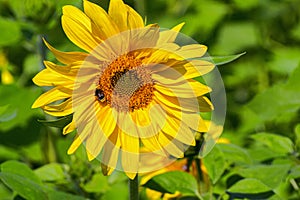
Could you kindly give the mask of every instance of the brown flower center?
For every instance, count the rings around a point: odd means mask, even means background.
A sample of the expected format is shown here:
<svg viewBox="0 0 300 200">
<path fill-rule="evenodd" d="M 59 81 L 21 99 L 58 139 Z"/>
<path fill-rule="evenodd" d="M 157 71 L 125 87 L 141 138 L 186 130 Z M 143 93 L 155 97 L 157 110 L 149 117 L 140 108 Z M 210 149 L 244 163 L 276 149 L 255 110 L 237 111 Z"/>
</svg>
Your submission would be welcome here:
<svg viewBox="0 0 300 200">
<path fill-rule="evenodd" d="M 151 78 L 151 73 L 146 68 L 142 67 L 142 59 L 137 59 L 131 55 L 124 55 L 119 57 L 107 66 L 104 70 L 99 80 L 98 85 L 95 91 L 96 98 L 100 103 L 107 104 L 119 111 L 132 111 L 140 109 L 147 107 L 152 100 L 153 94 L 153 86 L 154 84 Z"/>
</svg>

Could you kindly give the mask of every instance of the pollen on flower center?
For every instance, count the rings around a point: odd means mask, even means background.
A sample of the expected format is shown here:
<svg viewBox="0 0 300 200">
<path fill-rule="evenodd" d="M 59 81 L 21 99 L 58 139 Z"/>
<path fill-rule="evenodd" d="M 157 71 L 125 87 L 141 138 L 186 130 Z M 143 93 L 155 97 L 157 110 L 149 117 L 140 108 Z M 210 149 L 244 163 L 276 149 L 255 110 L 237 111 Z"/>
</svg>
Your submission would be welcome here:
<svg viewBox="0 0 300 200">
<path fill-rule="evenodd" d="M 104 70 L 99 80 L 95 95 L 100 103 L 105 103 L 109 105 L 119 111 L 133 111 L 139 109 L 145 108 L 152 101 L 153 91 L 153 87 L 154 83 L 149 72 L 146 68 L 142 67 L 142 61 L 138 59 L 131 55 L 124 55 L 119 57 L 107 66 Z"/>
</svg>

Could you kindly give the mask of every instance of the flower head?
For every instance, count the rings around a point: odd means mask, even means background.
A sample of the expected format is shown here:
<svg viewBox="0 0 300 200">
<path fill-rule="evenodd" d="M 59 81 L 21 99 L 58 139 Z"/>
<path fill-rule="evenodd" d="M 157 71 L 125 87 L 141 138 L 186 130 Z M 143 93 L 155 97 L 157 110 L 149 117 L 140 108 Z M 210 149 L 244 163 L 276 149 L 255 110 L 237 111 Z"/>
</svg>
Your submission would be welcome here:
<svg viewBox="0 0 300 200">
<path fill-rule="evenodd" d="M 125 171 L 130 178 L 134 178 L 136 173 L 156 170 L 168 164 L 175 159 L 183 156 L 185 150 L 191 145 L 195 145 L 194 132 L 207 132 L 208 128 L 199 113 L 212 111 L 212 105 L 210 101 L 205 95 L 211 91 L 209 87 L 193 79 L 207 73 L 214 68 L 213 63 L 199 59 L 206 53 L 207 48 L 203 45 L 186 43 L 181 44 L 176 41 L 183 23 L 176 26 L 170 30 L 161 30 L 157 24 L 152 24 L 145 26 L 142 18 L 137 12 L 120 0 L 111 0 L 108 13 L 98 6 L 88 1 L 84 0 L 84 12 L 72 6 L 63 6 L 62 26 L 68 38 L 86 52 L 60 52 L 45 42 L 47 46 L 63 65 L 61 66 L 45 60 L 46 68 L 34 77 L 33 81 L 40 86 L 53 86 L 53 88 L 40 96 L 32 107 L 40 107 L 47 113 L 54 116 L 62 116 L 73 114 L 73 121 L 63 129 L 64 135 L 77 129 L 77 134 L 67 153 L 72 154 L 84 142 L 89 160 L 97 158 L 101 161 L 104 173 L 109 174 L 116 168 Z"/>
</svg>

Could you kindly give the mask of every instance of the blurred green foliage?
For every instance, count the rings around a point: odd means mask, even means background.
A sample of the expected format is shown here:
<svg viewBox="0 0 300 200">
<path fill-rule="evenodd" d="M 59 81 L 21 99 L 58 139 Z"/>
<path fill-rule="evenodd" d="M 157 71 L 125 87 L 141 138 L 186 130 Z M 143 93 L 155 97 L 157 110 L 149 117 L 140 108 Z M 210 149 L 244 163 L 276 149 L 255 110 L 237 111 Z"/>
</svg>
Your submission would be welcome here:
<svg viewBox="0 0 300 200">
<path fill-rule="evenodd" d="M 229 55 L 247 51 L 238 61 L 219 67 L 225 84 L 227 97 L 227 116 L 223 136 L 229 140 L 229 144 L 217 144 L 210 154 L 200 161 L 206 168 L 209 180 L 195 178 L 185 173 L 167 173 L 154 178 L 143 187 L 142 192 L 147 187 L 163 192 L 183 191 L 182 199 L 198 199 L 198 191 L 194 191 L 196 180 L 200 187 L 200 193 L 203 199 L 300 199 L 300 169 L 299 165 L 300 139 L 300 22 L 300 0 L 294 0 L 173 0 L 124 0 L 130 5 L 136 8 L 142 15 L 147 17 L 147 23 L 158 23 L 161 27 L 170 28 L 181 22 L 186 22 L 183 32 L 199 42 L 208 46 L 210 55 Z M 128 194 L 125 175 L 116 173 L 109 177 L 102 176 L 98 161 L 88 162 L 82 147 L 75 154 L 69 157 L 66 153 L 74 135 L 62 136 L 60 128 L 52 128 L 38 122 L 36 119 L 57 120 L 43 114 L 41 110 L 31 110 L 32 103 L 44 89 L 35 87 L 31 80 L 35 74 L 43 68 L 42 60 L 55 60 L 42 43 L 41 38 L 45 37 L 52 45 L 61 50 L 71 51 L 77 49 L 67 39 L 62 30 L 60 23 L 61 9 L 63 5 L 70 4 L 82 8 L 82 0 L 0 0 L 0 71 L 1 75 L 0 94 L 0 180 L 0 199 L 7 199 L 128 199 Z M 107 10 L 109 0 L 92 0 Z M 174 184 L 174 177 L 178 177 L 182 180 L 189 180 L 187 185 Z"/>
</svg>

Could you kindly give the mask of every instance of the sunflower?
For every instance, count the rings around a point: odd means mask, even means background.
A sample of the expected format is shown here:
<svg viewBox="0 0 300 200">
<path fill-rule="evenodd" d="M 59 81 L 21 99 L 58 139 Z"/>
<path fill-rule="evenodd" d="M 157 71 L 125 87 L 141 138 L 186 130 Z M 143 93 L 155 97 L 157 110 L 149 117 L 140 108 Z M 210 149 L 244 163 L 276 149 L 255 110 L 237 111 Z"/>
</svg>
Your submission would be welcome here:
<svg viewBox="0 0 300 200">
<path fill-rule="evenodd" d="M 33 82 L 39 86 L 52 86 L 53 88 L 41 95 L 31 107 L 35 108 L 40 107 L 48 114 L 59 117 L 73 114 L 72 122 L 63 128 L 63 135 L 78 130 L 75 138 L 67 153 L 72 155 L 83 142 L 85 146 L 89 160 L 100 159 L 103 173 L 109 176 L 115 168 L 124 171 L 129 178 L 133 179 L 137 173 L 156 170 L 183 156 L 185 150 L 191 145 L 195 145 L 194 132 L 207 132 L 208 128 L 201 117 L 199 112 L 210 112 L 213 106 L 206 96 L 212 89 L 194 79 L 207 73 L 215 67 L 212 63 L 201 59 L 207 51 L 207 47 L 196 43 L 177 42 L 179 36 L 184 37 L 179 32 L 184 24 L 180 24 L 169 30 L 163 30 L 156 24 L 145 25 L 141 16 L 133 9 L 119 0 L 110 0 L 108 13 L 99 6 L 88 1 L 84 0 L 84 12 L 72 6 L 68 5 L 63 7 L 62 26 L 65 33 L 70 40 L 85 52 L 62 52 L 54 48 L 45 41 L 46 45 L 62 65 L 44 61 L 46 68 L 33 77 Z"/>
</svg>

